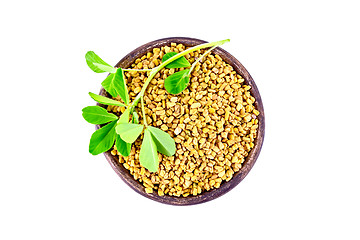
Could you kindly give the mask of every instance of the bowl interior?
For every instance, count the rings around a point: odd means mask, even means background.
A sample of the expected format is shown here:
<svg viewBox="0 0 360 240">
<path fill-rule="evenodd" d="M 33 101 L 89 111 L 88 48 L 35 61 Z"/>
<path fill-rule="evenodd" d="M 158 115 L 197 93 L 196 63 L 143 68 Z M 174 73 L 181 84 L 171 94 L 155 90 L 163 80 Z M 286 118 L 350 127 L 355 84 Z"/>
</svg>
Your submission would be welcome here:
<svg viewBox="0 0 360 240">
<path fill-rule="evenodd" d="M 256 100 L 254 105 L 260 113 L 257 117 L 259 120 L 259 125 L 256 139 L 255 140 L 254 147 L 250 152 L 242 166 L 242 168 L 236 173 L 235 173 L 230 181 L 222 183 L 219 188 L 204 192 L 197 196 L 179 197 L 175 197 L 166 195 L 162 196 L 158 196 L 155 192 L 151 194 L 146 193 L 142 184 L 135 180 L 128 170 L 123 167 L 119 162 L 117 157 L 111 155 L 110 150 L 104 153 L 106 158 L 114 170 L 123 180 L 129 186 L 138 193 L 148 198 L 162 203 L 174 205 L 191 205 L 206 202 L 214 199 L 228 192 L 242 181 L 251 169 L 259 155 L 262 145 L 264 137 L 265 121 L 263 105 L 260 94 L 254 81 L 248 72 L 239 61 L 230 54 L 217 46 L 212 52 L 219 55 L 224 61 L 232 66 L 236 72 L 244 78 L 244 82 L 251 87 L 250 91 L 252 95 Z M 129 68 L 135 60 L 155 48 L 169 45 L 173 42 L 182 44 L 185 46 L 189 47 L 205 43 L 205 41 L 197 39 L 180 37 L 174 37 L 172 38 L 168 38 L 156 40 L 143 45 L 132 51 L 118 62 L 115 67 Z M 99 95 L 110 97 L 102 87 Z M 96 126 L 97 130 L 100 126 Z"/>
</svg>

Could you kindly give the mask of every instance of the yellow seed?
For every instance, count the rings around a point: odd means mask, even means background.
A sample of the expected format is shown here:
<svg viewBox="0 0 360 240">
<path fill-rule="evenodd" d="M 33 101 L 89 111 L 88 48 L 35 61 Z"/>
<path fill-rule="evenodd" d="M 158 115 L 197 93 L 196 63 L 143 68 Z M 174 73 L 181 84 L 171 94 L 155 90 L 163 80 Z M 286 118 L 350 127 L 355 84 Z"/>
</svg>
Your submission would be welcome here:
<svg viewBox="0 0 360 240">
<path fill-rule="evenodd" d="M 182 129 L 179 127 L 177 127 L 174 131 L 175 136 L 176 135 L 179 135 L 181 133 Z"/>
<path fill-rule="evenodd" d="M 208 128 L 204 128 L 202 129 L 203 133 L 208 133 L 210 130 Z"/>
<path fill-rule="evenodd" d="M 199 108 L 201 105 L 201 103 L 197 102 L 195 103 L 193 103 L 190 108 Z"/>
<path fill-rule="evenodd" d="M 215 113 L 215 109 L 213 108 L 209 108 L 209 113 L 211 114 Z"/>
<path fill-rule="evenodd" d="M 124 169 L 129 169 L 131 167 L 126 163 L 125 163 L 122 165 L 126 168 Z"/>
<path fill-rule="evenodd" d="M 252 118 L 251 114 L 249 114 L 244 117 L 245 122 L 249 122 Z"/>
<path fill-rule="evenodd" d="M 165 110 L 160 110 L 155 112 L 156 114 L 157 115 L 161 115 L 159 116 L 165 115 Z"/>
<path fill-rule="evenodd" d="M 135 95 L 136 94 L 140 92 L 141 91 L 141 87 L 136 87 L 134 90 Z"/>
<path fill-rule="evenodd" d="M 151 188 L 145 188 L 145 192 L 149 194 L 153 193 L 153 189 Z"/>
<path fill-rule="evenodd" d="M 200 157 L 204 156 L 204 154 L 202 150 L 199 150 L 198 153 Z"/>
<path fill-rule="evenodd" d="M 178 184 L 180 181 L 178 177 L 179 176 L 174 176 L 173 181 L 174 179 L 174 184 Z"/>
<path fill-rule="evenodd" d="M 155 59 L 151 61 L 156 65 L 156 66 L 160 64 L 159 63 L 158 59 Z"/>
</svg>

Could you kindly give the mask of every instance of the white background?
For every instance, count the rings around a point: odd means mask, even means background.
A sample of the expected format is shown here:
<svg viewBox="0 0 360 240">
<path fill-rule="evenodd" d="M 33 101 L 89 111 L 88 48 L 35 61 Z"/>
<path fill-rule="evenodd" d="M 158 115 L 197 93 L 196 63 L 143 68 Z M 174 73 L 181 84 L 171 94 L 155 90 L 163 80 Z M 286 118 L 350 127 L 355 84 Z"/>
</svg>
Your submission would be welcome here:
<svg viewBox="0 0 360 240">
<path fill-rule="evenodd" d="M 130 1 L 36 1 L 3 1 L 0 7 L 1 127 L 0 196 L 0 239 L 233 239 L 360 239 L 359 154 L 359 103 L 360 59 L 359 12 L 358 1 L 226 1 L 142 1 L 138 0 Z M 212 41 L 230 38 L 231 42 L 222 47 L 241 61 L 253 77 L 262 95 L 266 116 L 266 134 L 262 152 L 250 174 L 231 192 L 213 201 L 199 205 L 183 207 L 164 205 L 147 199 L 137 194 L 121 181 L 106 161 L 103 155 L 93 156 L 88 153 L 88 142 L 95 127 L 82 120 L 81 108 L 95 104 L 88 95 L 89 91 L 97 93 L 105 74 L 94 74 L 86 65 L 84 57 L 86 51 L 93 50 L 106 61 L 113 65 L 134 48 L 153 40 L 175 36 L 192 37 Z"/>
</svg>

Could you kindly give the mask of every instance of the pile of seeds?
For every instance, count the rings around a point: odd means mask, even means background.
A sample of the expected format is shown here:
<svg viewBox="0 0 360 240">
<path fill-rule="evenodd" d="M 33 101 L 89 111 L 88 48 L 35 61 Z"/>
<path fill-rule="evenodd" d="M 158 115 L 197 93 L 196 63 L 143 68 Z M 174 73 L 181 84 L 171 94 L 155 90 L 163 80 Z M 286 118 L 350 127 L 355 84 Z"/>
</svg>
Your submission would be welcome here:
<svg viewBox="0 0 360 240">
<path fill-rule="evenodd" d="M 250 87 L 243 84 L 244 79 L 234 71 L 232 67 L 223 61 L 220 56 L 211 54 L 206 56 L 195 68 L 191 75 L 188 87 L 181 93 L 177 95 L 171 95 L 164 89 L 164 80 L 167 76 L 184 69 L 162 69 L 149 84 L 144 97 L 146 118 L 149 125 L 158 127 L 167 132 L 175 139 L 177 149 L 175 155 L 170 157 L 159 154 L 160 164 L 157 173 L 152 173 L 140 165 L 139 158 L 140 147 L 142 139 L 140 138 L 133 144 L 131 152 L 128 157 L 121 156 L 114 147 L 111 153 L 119 157 L 119 161 L 133 176 L 137 180 L 143 184 L 147 193 L 157 192 L 160 196 L 167 194 L 173 196 L 182 196 L 197 195 L 215 188 L 219 188 L 223 181 L 228 181 L 232 178 L 234 173 L 239 171 L 249 152 L 254 146 L 258 125 L 256 117 L 259 113 L 254 106 L 255 98 L 249 93 Z M 139 69 L 150 69 L 159 65 L 164 54 L 171 52 L 180 52 L 186 49 L 182 44 L 171 43 L 171 46 L 156 48 L 140 58 L 136 59 L 130 68 Z M 149 73 L 150 72 L 125 72 L 131 101 L 138 94 Z M 198 50 L 184 56 L 191 64 L 207 50 Z M 120 115 L 125 109 L 123 107 L 109 106 L 108 110 Z M 142 118 L 139 103 L 137 111 Z M 120 97 L 116 99 L 121 101 Z"/>
</svg>

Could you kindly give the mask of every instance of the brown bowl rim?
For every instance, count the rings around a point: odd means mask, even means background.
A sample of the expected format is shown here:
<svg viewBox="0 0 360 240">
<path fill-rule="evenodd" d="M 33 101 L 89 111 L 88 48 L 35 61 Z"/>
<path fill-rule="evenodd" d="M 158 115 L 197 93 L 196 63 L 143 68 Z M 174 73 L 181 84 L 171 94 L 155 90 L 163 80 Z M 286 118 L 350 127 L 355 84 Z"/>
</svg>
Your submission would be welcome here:
<svg viewBox="0 0 360 240">
<path fill-rule="evenodd" d="M 213 200 L 223 195 L 231 190 L 241 182 L 247 175 L 255 163 L 261 151 L 265 133 L 265 118 L 262 100 L 258 89 L 252 77 L 242 64 L 234 57 L 229 53 L 220 47 L 216 47 L 212 52 L 219 55 L 222 59 L 233 67 L 235 71 L 243 77 L 245 83 L 251 87 L 250 91 L 253 97 L 256 99 L 255 106 L 260 113 L 257 117 L 259 121 L 258 135 L 255 140 L 254 148 L 251 150 L 239 172 L 235 173 L 232 179 L 227 182 L 223 182 L 220 187 L 209 191 L 206 191 L 196 196 L 180 197 L 170 196 L 168 195 L 160 196 L 155 192 L 150 194 L 146 193 L 143 185 L 132 177 L 129 171 L 120 164 L 117 158 L 111 154 L 111 150 L 104 152 L 105 157 L 113 169 L 117 174 L 128 186 L 141 195 L 149 199 L 162 203 L 172 205 L 195 205 Z M 169 43 L 181 43 L 185 46 L 193 46 L 207 42 L 205 41 L 193 38 L 183 37 L 170 37 L 149 42 L 133 50 L 119 61 L 114 67 L 129 68 L 135 60 L 155 48 L 171 44 Z M 108 97 L 110 96 L 102 87 L 99 94 Z M 96 129 L 100 129 L 100 126 L 96 124 Z M 96 105 L 105 106 L 100 104 Z"/>
</svg>

